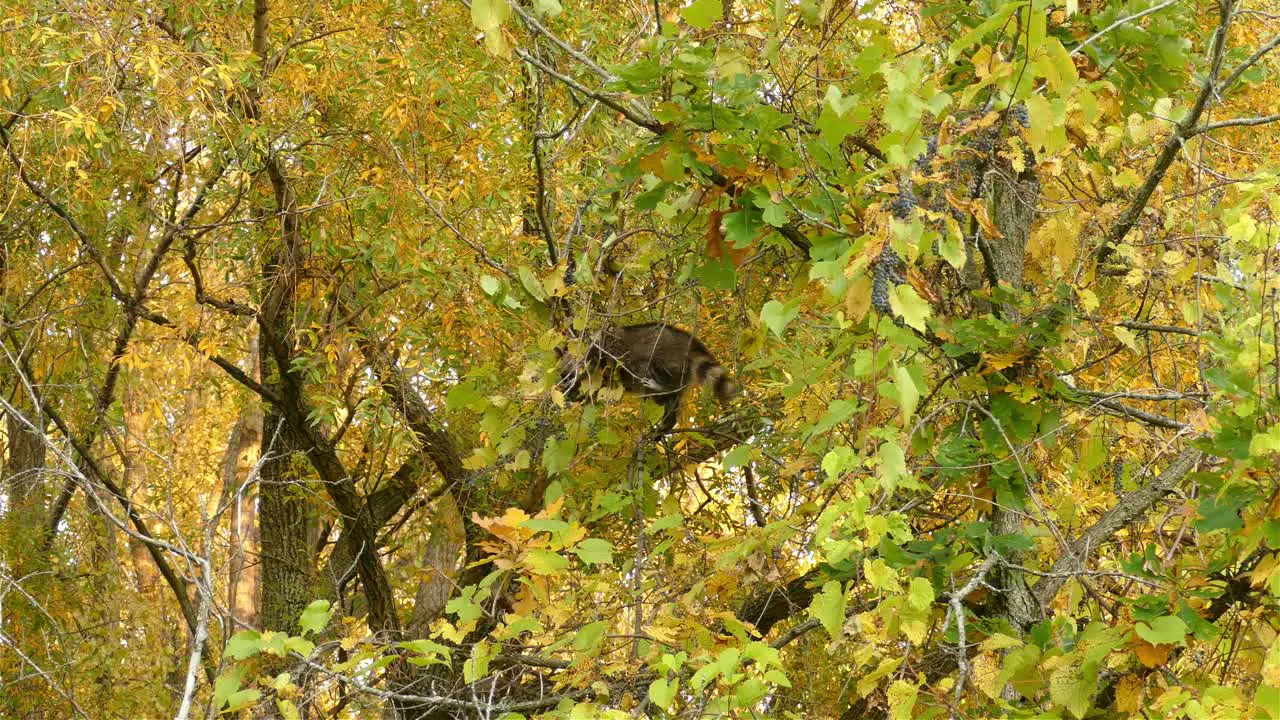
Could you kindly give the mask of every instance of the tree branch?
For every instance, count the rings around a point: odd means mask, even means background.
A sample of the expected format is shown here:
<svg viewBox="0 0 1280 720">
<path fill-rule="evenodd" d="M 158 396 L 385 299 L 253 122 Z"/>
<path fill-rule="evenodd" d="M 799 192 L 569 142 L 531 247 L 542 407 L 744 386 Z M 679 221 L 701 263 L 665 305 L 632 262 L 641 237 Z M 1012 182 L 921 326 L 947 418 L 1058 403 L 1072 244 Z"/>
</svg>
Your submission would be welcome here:
<svg viewBox="0 0 1280 720">
<path fill-rule="evenodd" d="M 1149 175 L 1133 199 L 1104 237 L 1097 252 L 1097 261 L 1102 262 L 1112 253 L 1115 245 L 1122 241 L 1135 224 L 1180 150 L 1190 131 L 1196 126 L 1209 100 L 1217 91 L 1217 80 L 1223 60 L 1228 32 L 1233 18 L 1236 0 L 1219 0 L 1219 21 L 1211 42 L 1211 63 L 1199 93 L 1184 119 L 1176 124 L 1170 136 L 1165 142 Z"/>
<path fill-rule="evenodd" d="M 1188 448 L 1179 453 L 1155 481 L 1124 496 L 1096 522 L 1069 544 L 1069 552 L 1064 553 L 1052 567 L 1048 575 L 1039 580 L 1032 589 L 1032 593 L 1041 606 L 1048 606 L 1071 575 L 1082 569 L 1092 553 L 1114 534 L 1145 513 L 1159 500 L 1171 491 L 1195 466 L 1202 455 L 1198 450 Z"/>
</svg>

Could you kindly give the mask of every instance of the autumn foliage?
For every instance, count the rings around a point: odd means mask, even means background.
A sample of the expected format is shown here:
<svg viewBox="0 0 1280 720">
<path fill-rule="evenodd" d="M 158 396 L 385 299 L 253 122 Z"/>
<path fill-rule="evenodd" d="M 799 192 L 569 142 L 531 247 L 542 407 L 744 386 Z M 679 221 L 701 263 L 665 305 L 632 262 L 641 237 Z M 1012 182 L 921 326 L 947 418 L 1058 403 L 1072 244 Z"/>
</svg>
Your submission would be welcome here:
<svg viewBox="0 0 1280 720">
<path fill-rule="evenodd" d="M 916 0 L 460 0 L 308 2 L 65 3 L 13 0 L 0 14 L 0 718 L 988 718 L 1280 718 L 1280 4 L 1270 0 L 1087 2 Z M 657 433 L 658 404 L 605 383 L 585 403 L 568 400 L 556 377 L 608 327 L 656 321 L 694 333 L 744 390 L 727 408 L 704 390 L 688 393 L 675 430 Z"/>
</svg>

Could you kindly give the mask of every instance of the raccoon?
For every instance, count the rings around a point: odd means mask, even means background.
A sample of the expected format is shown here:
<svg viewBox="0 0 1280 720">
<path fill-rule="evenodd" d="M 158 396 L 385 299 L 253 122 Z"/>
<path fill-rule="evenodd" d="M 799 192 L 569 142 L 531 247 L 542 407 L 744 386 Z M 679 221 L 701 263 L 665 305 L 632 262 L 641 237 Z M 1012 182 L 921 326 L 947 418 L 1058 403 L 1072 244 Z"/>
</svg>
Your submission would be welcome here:
<svg viewBox="0 0 1280 720">
<path fill-rule="evenodd" d="M 577 402 L 583 398 L 581 388 L 585 373 L 596 369 L 602 373 L 606 382 L 619 381 L 625 390 L 650 398 L 664 407 L 664 413 L 657 429 L 669 432 L 675 425 L 684 392 L 693 384 L 710 387 L 721 404 L 726 404 L 737 395 L 738 389 L 728 372 L 692 334 L 662 323 L 646 323 L 616 328 L 605 328 L 598 339 L 590 345 L 584 358 L 576 362 L 561 356 L 559 387 L 570 401 Z"/>
</svg>

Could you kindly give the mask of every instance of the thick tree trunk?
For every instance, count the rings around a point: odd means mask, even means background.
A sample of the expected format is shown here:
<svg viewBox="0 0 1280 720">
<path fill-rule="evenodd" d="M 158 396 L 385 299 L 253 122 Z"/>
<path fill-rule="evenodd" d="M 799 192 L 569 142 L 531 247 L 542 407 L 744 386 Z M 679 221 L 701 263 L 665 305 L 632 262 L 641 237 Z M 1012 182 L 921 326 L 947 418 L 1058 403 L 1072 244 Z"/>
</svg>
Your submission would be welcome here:
<svg viewBox="0 0 1280 720">
<path fill-rule="evenodd" d="M 263 415 L 260 408 L 250 406 L 241 414 L 232 430 L 221 468 L 222 500 L 229 504 L 229 531 L 228 578 L 226 603 L 233 627 L 260 628 L 258 596 L 260 589 L 260 541 L 257 524 L 258 484 L 244 485 L 261 452 Z M 248 363 L 250 376 L 259 380 L 257 343 L 253 341 Z"/>
</svg>

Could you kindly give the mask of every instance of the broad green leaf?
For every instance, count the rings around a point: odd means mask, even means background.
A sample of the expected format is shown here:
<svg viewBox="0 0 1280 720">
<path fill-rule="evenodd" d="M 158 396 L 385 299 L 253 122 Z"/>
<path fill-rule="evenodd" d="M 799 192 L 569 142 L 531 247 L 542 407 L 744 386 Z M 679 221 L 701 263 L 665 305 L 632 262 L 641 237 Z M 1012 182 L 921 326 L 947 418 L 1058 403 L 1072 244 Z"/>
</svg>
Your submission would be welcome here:
<svg viewBox="0 0 1280 720">
<path fill-rule="evenodd" d="M 547 472 L 552 475 L 562 472 L 570 466 L 577 448 L 577 444 L 571 437 L 548 437 L 543 454 L 542 463 Z"/>
<path fill-rule="evenodd" d="M 837 446 L 831 450 L 824 456 L 821 465 L 828 478 L 835 480 L 845 473 L 858 466 L 858 459 L 853 450 L 845 446 Z"/>
<path fill-rule="evenodd" d="M 679 679 L 677 678 L 670 682 L 664 678 L 659 678 L 650 684 L 648 691 L 648 699 L 658 707 L 664 709 L 669 708 L 676 696 L 679 686 Z"/>
<path fill-rule="evenodd" d="M 879 460 L 878 475 L 881 487 L 891 493 L 902 481 L 908 477 L 904 450 L 897 444 L 893 442 L 883 442 L 880 447 L 877 455 Z"/>
<path fill-rule="evenodd" d="M 234 634 L 226 643 L 226 653 L 236 660 L 244 659 L 254 655 L 262 650 L 262 637 L 257 631 L 243 630 Z"/>
<path fill-rule="evenodd" d="M 451 648 L 427 639 L 416 639 L 396 644 L 397 646 L 410 651 L 416 655 L 407 659 L 409 663 L 419 666 L 427 666 L 437 664 L 448 664 L 452 656 Z"/>
<path fill-rule="evenodd" d="M 799 299 L 789 302 L 785 305 L 776 300 L 769 301 L 762 308 L 760 314 L 761 319 L 779 339 L 783 339 L 785 328 L 798 314 Z"/>
<path fill-rule="evenodd" d="M 1272 453 L 1280 452 L 1280 425 L 1275 425 L 1266 432 L 1255 435 L 1250 442 L 1249 451 L 1250 456 L 1255 457 L 1260 457 Z"/>
<path fill-rule="evenodd" d="M 1153 619 L 1150 624 L 1144 623 L 1135 624 L 1135 630 L 1139 637 L 1154 645 L 1165 644 L 1183 645 L 1189 630 L 1185 622 L 1176 616 L 1167 615 Z"/>
<path fill-rule="evenodd" d="M 721 466 L 726 470 L 730 470 L 734 468 L 747 466 L 751 461 L 755 450 L 750 444 L 740 444 L 724 455 L 721 461 Z"/>
<path fill-rule="evenodd" d="M 548 550 L 536 549 L 528 552 L 525 557 L 525 565 L 532 572 L 539 575 L 555 575 L 560 573 L 569 566 L 568 560 L 563 556 Z"/>
<path fill-rule="evenodd" d="M 824 584 L 822 591 L 815 596 L 808 609 L 810 617 L 818 619 L 828 634 L 833 640 L 838 638 L 844 623 L 846 600 L 841 584 L 833 580 Z"/>
<path fill-rule="evenodd" d="M 952 43 L 948 49 L 948 63 L 953 63 L 963 54 L 964 50 L 978 42 L 989 33 L 1004 25 L 1013 13 L 1029 3 L 1019 0 L 1006 3 L 997 8 L 995 12 L 984 21 Z"/>
<path fill-rule="evenodd" d="M 573 644 L 574 648 L 581 652 L 592 652 L 597 648 L 604 638 L 608 626 L 606 622 L 602 621 L 596 621 L 583 626 L 574 634 Z"/>
<path fill-rule="evenodd" d="M 517 269 L 517 273 L 525 290 L 538 301 L 546 301 L 546 293 L 541 283 L 531 269 L 527 266 L 522 265 Z"/>
<path fill-rule="evenodd" d="M 828 86 L 821 113 L 815 125 L 826 142 L 834 146 L 838 145 L 849 135 L 858 131 L 871 117 L 871 108 L 857 95 L 845 96 L 837 85 Z"/>
<path fill-rule="evenodd" d="M 939 252 L 943 259 L 957 271 L 962 271 L 967 260 L 963 236 L 958 226 L 953 223 L 948 223 L 947 231 L 942 233 L 939 239 Z"/>
<path fill-rule="evenodd" d="M 563 10 L 559 0 L 534 0 L 534 9 L 537 14 L 547 17 L 554 17 L 560 14 Z"/>
<path fill-rule="evenodd" d="M 299 619 L 299 625 L 304 634 L 317 633 L 321 631 L 327 626 L 332 615 L 332 610 L 328 600 L 317 600 L 310 603 L 304 610 Z"/>
<path fill-rule="evenodd" d="M 886 694 L 887 699 L 890 709 L 890 719 L 895 720 L 910 720 L 913 716 L 913 710 L 918 698 L 918 688 L 914 685 L 902 680 L 897 680 L 891 684 Z"/>
<path fill-rule="evenodd" d="M 512 11 L 509 5 L 509 0 L 473 0 L 471 7 L 472 20 L 476 27 L 485 32 L 495 31 L 510 18 Z"/>
<path fill-rule="evenodd" d="M 935 597 L 933 586 L 926 578 L 916 577 L 911 580 L 907 597 L 909 605 L 919 610 L 923 610 L 931 606 L 934 601 Z"/>
<path fill-rule="evenodd" d="M 763 215 L 759 209 L 752 207 L 747 207 L 740 210 L 726 214 L 723 218 L 724 238 L 736 248 L 748 248 L 765 227 Z"/>
<path fill-rule="evenodd" d="M 220 708 L 228 703 L 233 696 L 240 690 L 245 672 L 244 668 L 240 666 L 235 666 L 229 668 L 216 678 L 213 691 L 215 707 Z"/>
<path fill-rule="evenodd" d="M 710 28 L 715 22 L 723 18 L 723 8 L 721 0 L 696 0 L 681 10 L 680 14 L 690 26 L 703 30 Z"/>
<path fill-rule="evenodd" d="M 613 546 L 607 541 L 596 538 L 588 538 L 581 541 L 572 551 L 585 563 L 592 565 L 603 564 L 607 565 L 613 563 Z"/>
<path fill-rule="evenodd" d="M 655 534 L 664 530 L 678 526 L 683 522 L 684 518 L 682 514 L 677 513 L 662 517 L 655 521 L 645 529 L 646 534 Z"/>
<path fill-rule="evenodd" d="M 1055 703 L 1066 708 L 1075 718 L 1082 718 L 1092 707 L 1092 699 L 1096 686 L 1096 673 L 1086 673 L 1084 669 L 1075 664 L 1060 667 L 1051 674 L 1049 681 L 1051 697 Z"/>
<path fill-rule="evenodd" d="M 521 522 L 521 526 L 538 532 L 560 533 L 570 529 L 570 524 L 562 520 L 543 518 L 530 518 Z"/>
<path fill-rule="evenodd" d="M 926 330 L 926 320 L 932 316 L 932 308 L 927 302 L 923 300 L 909 284 L 895 286 L 890 293 L 890 305 L 894 313 L 901 316 L 908 326 L 922 332 Z"/>
<path fill-rule="evenodd" d="M 897 366 L 894 372 L 894 381 L 897 391 L 900 408 L 902 412 L 904 427 L 908 424 L 914 413 L 920 398 L 920 393 L 908 369 L 902 366 Z"/>
</svg>

